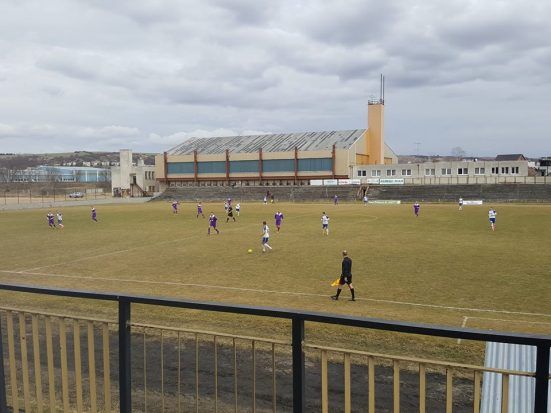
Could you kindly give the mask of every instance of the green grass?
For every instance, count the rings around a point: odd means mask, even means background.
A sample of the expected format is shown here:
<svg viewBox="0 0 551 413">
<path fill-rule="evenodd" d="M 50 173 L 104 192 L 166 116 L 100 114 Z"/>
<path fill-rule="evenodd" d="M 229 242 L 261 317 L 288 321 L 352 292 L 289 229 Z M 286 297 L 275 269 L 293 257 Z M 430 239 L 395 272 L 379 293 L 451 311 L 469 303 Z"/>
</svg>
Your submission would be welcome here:
<svg viewBox="0 0 551 413">
<path fill-rule="evenodd" d="M 170 203 L 98 206 L 98 224 L 90 220 L 88 207 L 64 208 L 65 230 L 47 228 L 44 210 L 0 212 L 0 281 L 90 290 L 165 296 L 232 303 L 291 308 L 426 323 L 460 326 L 468 316 L 467 327 L 549 334 L 551 327 L 551 256 L 549 252 L 550 205 L 494 205 L 498 213 L 497 232 L 490 231 L 487 219 L 488 206 L 469 206 L 458 212 L 456 205 L 422 205 L 420 218 L 413 215 L 411 205 L 364 206 L 357 204 L 278 204 L 274 205 L 244 204 L 238 222 L 226 224 L 222 204 L 205 205 L 206 216 L 213 209 L 218 216 L 221 234 L 207 237 L 207 219 L 195 219 L 195 204 L 182 204 L 178 215 L 171 214 Z M 480 361 L 482 344 L 468 343 L 375 332 L 367 332 L 336 326 L 308 325 L 307 340 L 334 346 L 345 346 L 375 351 L 468 361 Z M 266 337 L 289 338 L 289 322 L 139 306 L 132 312 L 135 320 L 173 324 L 196 328 L 252 334 Z M 2 293 L 2 304 L 115 317 L 113 305 L 8 293 Z M 346 248 L 353 261 L 354 283 L 359 301 L 348 302 L 349 292 L 343 290 L 343 299 L 335 303 L 328 298 L 335 291 L 329 285 L 340 273 L 341 253 Z M 260 246 L 262 220 L 267 220 L 272 230 L 272 252 L 262 254 Z M 276 235 L 273 216 L 277 207 L 286 215 L 281 233 Z M 320 218 L 324 210 L 331 218 L 329 237 L 322 236 Z M 495 310 L 499 312 L 476 311 L 443 307 Z M 23 270 L 26 274 L 5 272 Z M 296 295 L 288 293 L 307 293 L 312 295 Z M 417 306 L 412 303 L 441 307 Z"/>
</svg>

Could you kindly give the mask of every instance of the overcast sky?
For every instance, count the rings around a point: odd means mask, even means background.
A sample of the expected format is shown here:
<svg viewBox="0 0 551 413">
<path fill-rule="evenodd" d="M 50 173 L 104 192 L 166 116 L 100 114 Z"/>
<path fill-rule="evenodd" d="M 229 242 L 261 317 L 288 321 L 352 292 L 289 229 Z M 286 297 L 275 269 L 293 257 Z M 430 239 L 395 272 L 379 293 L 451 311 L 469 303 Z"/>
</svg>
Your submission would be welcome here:
<svg viewBox="0 0 551 413">
<path fill-rule="evenodd" d="M 401 154 L 419 153 L 448 155 L 453 147 L 460 146 L 471 156 L 521 152 L 531 156 L 551 155 L 551 2 L 547 0 L 460 0 L 345 0 L 341 1 L 243 0 L 0 0 L 0 152 L 50 152 L 84 150 L 103 151 L 130 147 L 135 151 L 161 152 L 189 137 L 367 128 L 367 100 L 378 95 L 379 73 L 386 75 L 386 142 Z"/>
</svg>

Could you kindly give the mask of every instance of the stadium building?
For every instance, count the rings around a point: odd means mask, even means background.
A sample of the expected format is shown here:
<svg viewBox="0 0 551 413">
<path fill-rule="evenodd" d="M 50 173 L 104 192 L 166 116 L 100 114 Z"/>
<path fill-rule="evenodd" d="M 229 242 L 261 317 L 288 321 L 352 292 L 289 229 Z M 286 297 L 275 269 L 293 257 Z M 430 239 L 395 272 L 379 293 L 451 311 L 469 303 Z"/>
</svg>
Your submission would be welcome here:
<svg viewBox="0 0 551 413">
<path fill-rule="evenodd" d="M 119 153 L 119 167 L 111 167 L 111 185 L 112 195 L 118 197 L 140 197 L 153 195 L 157 190 L 158 185 L 155 179 L 155 166 L 145 164 L 143 159 L 139 158 L 135 164 L 133 161 L 133 155 L 131 149 L 121 149 Z"/>
<path fill-rule="evenodd" d="M 279 134 L 201 138 L 191 138 L 156 157 L 156 166 L 155 175 L 161 186 L 161 190 L 170 187 L 193 186 L 206 186 L 309 185 L 311 180 L 336 179 L 353 179 L 356 167 L 360 165 L 397 163 L 397 156 L 384 141 L 384 102 L 382 98 L 375 101 L 370 101 L 368 107 L 368 129 Z"/>
</svg>

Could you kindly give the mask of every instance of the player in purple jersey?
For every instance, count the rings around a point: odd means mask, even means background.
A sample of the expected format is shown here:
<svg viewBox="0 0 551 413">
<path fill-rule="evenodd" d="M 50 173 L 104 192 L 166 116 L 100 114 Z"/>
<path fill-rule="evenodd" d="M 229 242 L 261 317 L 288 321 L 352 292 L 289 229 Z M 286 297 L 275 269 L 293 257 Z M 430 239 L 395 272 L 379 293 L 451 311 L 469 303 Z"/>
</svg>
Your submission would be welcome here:
<svg viewBox="0 0 551 413">
<path fill-rule="evenodd" d="M 334 196 L 334 205 L 338 205 L 338 196 L 336 193 Z"/>
<path fill-rule="evenodd" d="M 197 207 L 197 215 L 196 217 L 198 218 L 200 214 L 204 219 L 205 217 L 205 215 L 204 215 L 202 206 L 201 202 L 198 202 Z"/>
<path fill-rule="evenodd" d="M 95 208 L 93 207 L 92 206 L 91 213 L 91 218 L 94 222 L 98 222 L 97 217 L 97 213 Z"/>
<path fill-rule="evenodd" d="M 50 228 L 56 228 L 54 220 L 54 215 L 50 212 L 48 212 L 47 217 L 48 224 Z"/>
<path fill-rule="evenodd" d="M 276 228 L 278 234 L 280 231 L 280 229 L 282 221 L 284 218 L 283 213 L 282 213 L 279 211 L 277 211 L 275 215 L 274 214 Z"/>
<path fill-rule="evenodd" d="M 172 203 L 172 208 L 173 214 L 177 214 L 178 212 L 178 208 L 179 202 L 176 200 L 175 199 Z"/>
<path fill-rule="evenodd" d="M 417 216 L 419 216 L 420 206 L 421 205 L 417 202 L 413 205 L 414 213 Z"/>
<path fill-rule="evenodd" d="M 212 227 L 216 232 L 218 234 L 219 234 L 219 230 L 216 228 L 217 222 L 217 218 L 212 211 L 209 217 L 209 221 L 208 234 L 206 235 L 210 235 L 211 229 Z"/>
</svg>

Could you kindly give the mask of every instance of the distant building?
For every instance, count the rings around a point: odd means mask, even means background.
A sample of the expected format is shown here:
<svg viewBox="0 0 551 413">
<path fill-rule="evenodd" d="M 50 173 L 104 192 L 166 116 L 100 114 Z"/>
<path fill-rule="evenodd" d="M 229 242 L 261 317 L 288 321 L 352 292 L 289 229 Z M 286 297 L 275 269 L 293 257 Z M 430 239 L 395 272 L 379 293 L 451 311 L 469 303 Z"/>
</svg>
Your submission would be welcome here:
<svg viewBox="0 0 551 413">
<path fill-rule="evenodd" d="M 45 165 L 18 171 L 15 172 L 13 182 L 63 182 L 86 183 L 92 183 L 109 182 L 111 178 L 111 174 L 109 169 L 88 167 L 62 166 L 48 166 Z"/>
<path fill-rule="evenodd" d="M 156 177 L 163 187 L 192 186 L 260 185 L 309 185 L 311 180 L 330 179 L 349 179 L 357 165 L 380 164 L 391 164 L 397 162 L 397 156 L 384 141 L 384 101 L 369 101 L 367 118 L 369 127 L 365 129 L 243 136 L 204 138 L 191 138 L 156 157 Z"/>
<path fill-rule="evenodd" d="M 536 170 L 538 175 L 543 176 L 551 176 L 551 157 L 542 157 L 544 158 L 540 158 L 536 165 Z"/>
<path fill-rule="evenodd" d="M 357 166 L 355 172 L 355 178 L 360 178 L 363 183 L 375 184 L 380 183 L 425 183 L 429 184 L 480 183 L 517 182 L 512 178 L 522 178 L 530 176 L 527 160 L 508 160 L 496 161 L 452 161 L 412 163 L 389 165 L 367 165 Z"/>
<path fill-rule="evenodd" d="M 152 196 L 154 192 L 158 192 L 158 185 L 155 179 L 155 165 L 145 165 L 143 159 L 138 159 L 137 165 L 132 162 L 132 151 L 129 149 L 121 149 L 119 166 L 113 166 L 111 169 L 111 178 L 113 196 L 130 197 L 135 197 Z"/>
</svg>

